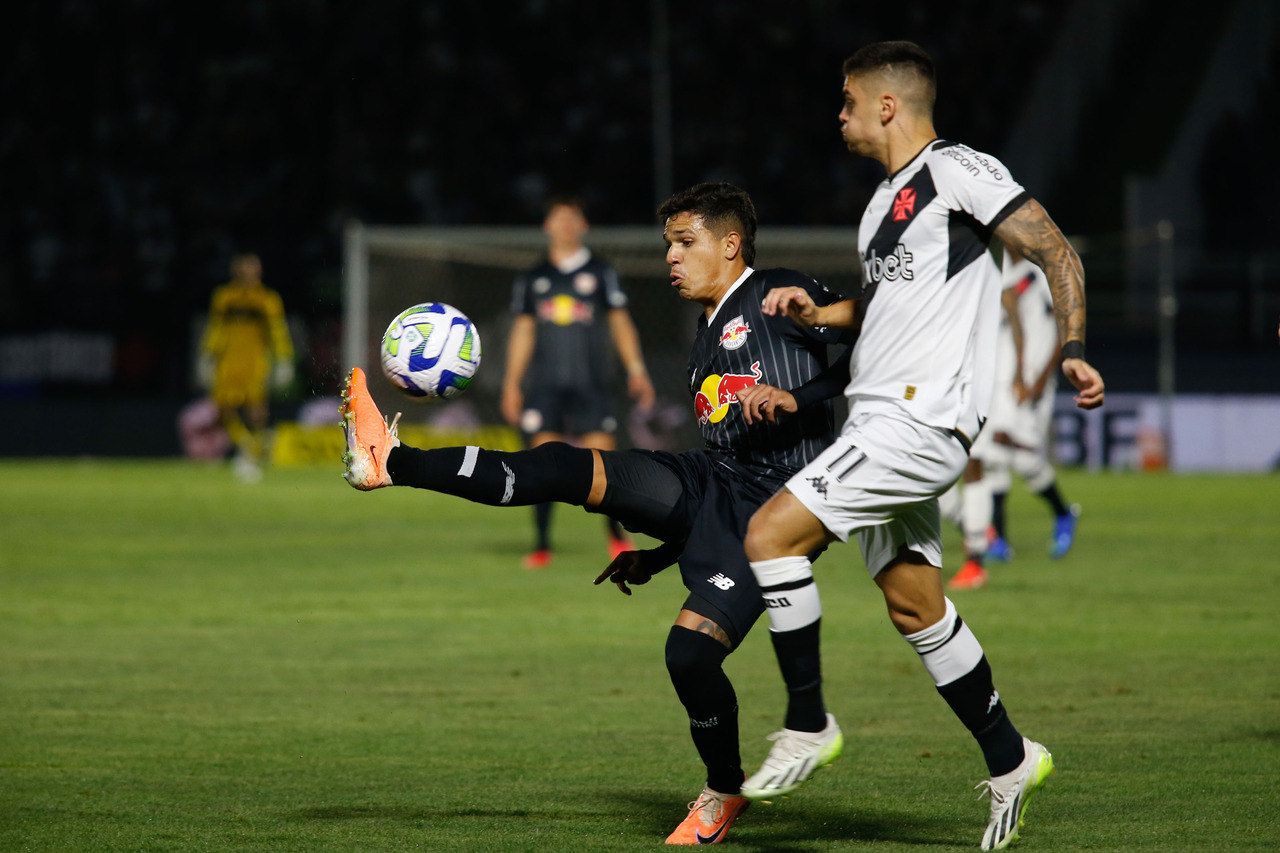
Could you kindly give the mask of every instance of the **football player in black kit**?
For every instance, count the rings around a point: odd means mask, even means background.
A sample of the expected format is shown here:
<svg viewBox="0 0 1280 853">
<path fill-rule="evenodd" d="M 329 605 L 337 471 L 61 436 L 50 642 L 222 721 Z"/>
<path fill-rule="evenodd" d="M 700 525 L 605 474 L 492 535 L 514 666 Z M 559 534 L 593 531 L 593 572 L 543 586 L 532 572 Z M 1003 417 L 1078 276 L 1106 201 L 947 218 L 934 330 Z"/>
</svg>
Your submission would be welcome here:
<svg viewBox="0 0 1280 853">
<path fill-rule="evenodd" d="M 565 195 L 549 200 L 542 228 L 548 239 L 548 256 L 542 263 L 518 276 L 513 286 L 512 311 L 515 316 L 509 339 L 500 409 L 508 423 L 522 430 L 532 448 L 551 441 L 567 441 L 581 447 L 615 450 L 617 422 L 613 409 L 609 354 L 610 338 L 626 371 L 628 392 L 641 409 L 652 405 L 655 394 L 642 357 L 638 333 L 628 312 L 626 298 L 612 265 L 592 254 L 582 241 L 589 227 L 581 200 Z M 552 503 L 535 504 L 536 547 L 524 559 L 525 568 L 544 569 L 551 562 L 550 523 Z M 607 519 L 610 558 L 632 546 L 614 519 Z"/>
<path fill-rule="evenodd" d="M 760 302 L 771 288 L 789 285 L 803 288 L 821 305 L 840 298 L 802 274 L 786 269 L 753 270 L 756 215 L 748 193 L 728 183 L 696 185 L 668 199 L 658 210 L 664 229 L 671 283 L 680 296 L 703 307 L 688 364 L 688 384 L 706 447 L 679 453 L 640 450 L 602 451 L 553 442 L 515 453 L 464 447 L 422 450 L 402 445 L 369 396 L 362 371 L 353 368 L 344 396 L 343 423 L 347 438 L 346 480 L 360 490 L 403 484 L 455 495 L 489 505 L 528 505 L 551 500 L 573 504 L 617 518 L 627 527 L 663 541 L 657 549 L 620 553 L 595 582 L 612 581 L 625 593 L 676 561 L 689 593 L 666 640 L 666 661 L 674 687 L 688 714 L 692 739 L 707 769 L 706 786 L 667 842 L 675 845 L 719 842 L 747 803 L 738 790 L 744 778 L 739 751 L 737 697 L 722 665 L 764 610 L 763 599 L 741 546 L 750 516 L 782 483 L 833 440 L 835 424 L 832 400 L 848 383 L 847 356 L 828 364 L 828 345 L 851 340 L 847 333 L 803 327 L 782 316 L 764 316 Z"/>
</svg>

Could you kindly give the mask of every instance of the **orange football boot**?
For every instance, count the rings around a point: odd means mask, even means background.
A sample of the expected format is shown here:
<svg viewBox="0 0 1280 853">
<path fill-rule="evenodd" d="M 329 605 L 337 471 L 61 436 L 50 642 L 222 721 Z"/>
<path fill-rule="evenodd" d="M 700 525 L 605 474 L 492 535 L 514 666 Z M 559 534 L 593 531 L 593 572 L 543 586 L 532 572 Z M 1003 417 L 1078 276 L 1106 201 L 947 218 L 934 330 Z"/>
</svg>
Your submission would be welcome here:
<svg viewBox="0 0 1280 853">
<path fill-rule="evenodd" d="M 536 570 L 547 568 L 552 559 L 552 552 L 548 549 L 540 549 L 532 552 L 525 556 L 523 560 L 523 565 L 525 569 Z"/>
<path fill-rule="evenodd" d="M 402 413 L 397 412 L 392 422 L 388 424 L 369 394 L 364 372 L 358 367 L 352 369 L 342 394 L 342 424 L 346 438 L 347 450 L 343 457 L 345 468 L 344 475 L 349 484 L 360 490 L 371 490 L 393 484 L 386 470 L 386 460 L 392 448 L 399 446 L 397 425 Z"/>
<path fill-rule="evenodd" d="M 705 787 L 698 798 L 689 805 L 690 813 L 666 840 L 666 844 L 674 845 L 721 844 L 735 820 L 751 803 L 743 796 L 722 794 Z"/>
<path fill-rule="evenodd" d="M 988 574 L 981 564 L 974 560 L 968 560 L 962 567 L 948 582 L 947 587 L 952 590 L 959 590 L 978 589 L 985 585 L 988 579 Z"/>
</svg>

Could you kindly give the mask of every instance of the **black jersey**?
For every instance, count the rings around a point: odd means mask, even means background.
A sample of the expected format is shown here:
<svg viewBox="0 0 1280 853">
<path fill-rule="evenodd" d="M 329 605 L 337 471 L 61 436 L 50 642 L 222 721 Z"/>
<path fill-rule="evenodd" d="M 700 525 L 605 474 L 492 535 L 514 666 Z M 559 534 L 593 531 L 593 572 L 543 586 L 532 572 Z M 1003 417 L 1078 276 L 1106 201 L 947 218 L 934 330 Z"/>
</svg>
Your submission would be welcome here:
<svg viewBox="0 0 1280 853">
<path fill-rule="evenodd" d="M 801 273 L 787 269 L 754 270 L 728 293 L 709 320 L 701 314 L 688 365 L 689 388 L 706 448 L 718 460 L 735 468 L 745 476 L 765 479 L 779 486 L 835 439 L 834 405 L 830 399 L 801 408 L 796 414 L 780 416 L 776 422 L 746 423 L 735 393 L 755 384 L 766 384 L 790 391 L 819 376 L 828 366 L 827 344 L 846 342 L 853 336 L 848 330 L 803 327 L 785 316 L 764 316 L 760 305 L 766 293 L 774 287 L 795 286 L 806 288 L 818 305 L 827 305 L 842 298 Z"/>
<path fill-rule="evenodd" d="M 609 382 L 610 350 L 610 332 L 607 318 L 608 310 L 627 306 L 627 299 L 619 284 L 616 272 L 610 264 L 585 253 L 587 260 L 566 273 L 547 261 L 519 276 L 513 286 L 512 312 L 534 316 L 536 323 L 536 343 L 529 369 L 529 383 L 540 387 L 558 389 L 603 389 Z"/>
</svg>

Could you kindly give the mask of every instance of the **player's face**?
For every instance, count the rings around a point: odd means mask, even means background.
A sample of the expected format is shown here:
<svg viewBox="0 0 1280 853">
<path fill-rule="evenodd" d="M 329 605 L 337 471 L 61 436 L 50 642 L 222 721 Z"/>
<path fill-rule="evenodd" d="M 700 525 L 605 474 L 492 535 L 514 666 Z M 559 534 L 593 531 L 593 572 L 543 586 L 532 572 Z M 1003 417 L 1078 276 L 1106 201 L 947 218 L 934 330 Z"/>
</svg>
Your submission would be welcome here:
<svg viewBox="0 0 1280 853">
<path fill-rule="evenodd" d="M 560 204 L 555 206 L 548 212 L 543 225 L 544 231 L 550 240 L 557 243 L 572 243 L 580 241 L 588 229 L 588 223 L 582 211 L 574 205 Z"/>
<path fill-rule="evenodd" d="M 262 269 L 260 260 L 255 256 L 250 255 L 236 258 L 232 265 L 232 277 L 241 281 L 256 281 L 261 279 Z"/>
<path fill-rule="evenodd" d="M 726 241 L 729 236 L 717 237 L 705 224 L 701 215 L 681 211 L 669 218 L 664 229 L 664 239 L 668 248 L 666 258 L 670 268 L 671 284 L 683 298 L 705 305 L 715 305 L 731 281 L 722 281 L 726 276 Z"/>
<path fill-rule="evenodd" d="M 882 127 L 879 117 L 878 105 L 856 77 L 850 76 L 845 78 L 843 90 L 843 106 L 839 116 L 842 137 L 850 151 L 863 156 L 871 156 L 876 147 Z"/>
</svg>

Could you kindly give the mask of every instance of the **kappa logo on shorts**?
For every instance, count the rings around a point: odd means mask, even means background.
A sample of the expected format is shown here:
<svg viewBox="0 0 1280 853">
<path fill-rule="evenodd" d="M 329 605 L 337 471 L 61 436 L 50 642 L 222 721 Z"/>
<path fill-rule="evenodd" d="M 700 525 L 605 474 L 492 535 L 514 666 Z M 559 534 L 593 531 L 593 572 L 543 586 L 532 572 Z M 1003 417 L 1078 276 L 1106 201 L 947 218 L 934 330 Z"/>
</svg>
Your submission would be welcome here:
<svg viewBox="0 0 1280 853">
<path fill-rule="evenodd" d="M 808 477 L 808 481 L 815 492 L 825 499 L 827 496 L 827 483 L 825 477 L 821 476 Z"/>
<path fill-rule="evenodd" d="M 719 589 L 727 591 L 736 585 L 734 581 L 726 576 L 722 573 L 718 573 L 708 579 L 708 582 L 718 587 Z"/>
</svg>

